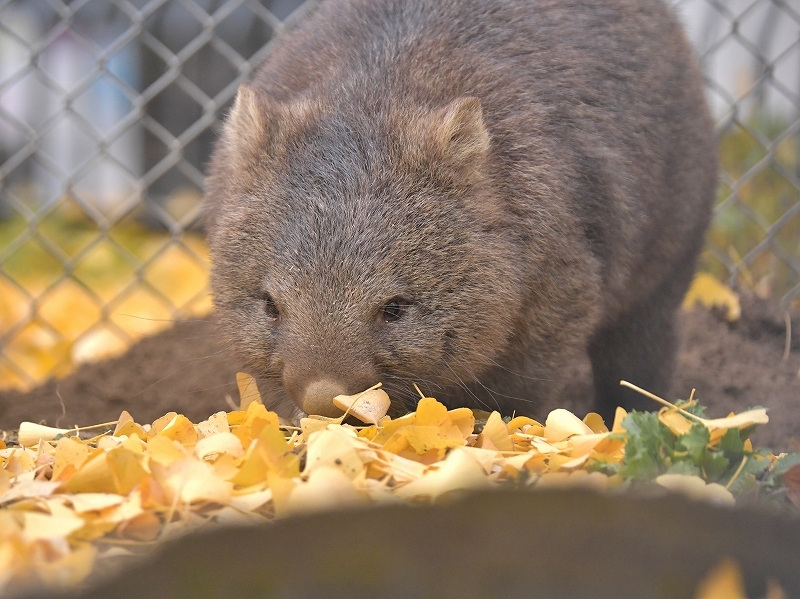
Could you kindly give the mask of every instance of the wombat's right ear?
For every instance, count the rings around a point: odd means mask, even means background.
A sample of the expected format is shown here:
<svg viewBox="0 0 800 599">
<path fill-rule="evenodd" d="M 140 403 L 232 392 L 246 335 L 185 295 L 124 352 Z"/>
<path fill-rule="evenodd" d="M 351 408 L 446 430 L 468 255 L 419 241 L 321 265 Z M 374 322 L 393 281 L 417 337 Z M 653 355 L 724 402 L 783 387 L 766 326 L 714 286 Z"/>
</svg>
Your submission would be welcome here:
<svg viewBox="0 0 800 599">
<path fill-rule="evenodd" d="M 236 166 L 246 167 L 264 151 L 269 141 L 271 119 L 276 111 L 272 101 L 265 95 L 259 93 L 249 85 L 245 83 L 240 86 L 232 108 L 224 127 L 222 135 L 223 141 Z"/>
<path fill-rule="evenodd" d="M 483 114 L 480 99 L 473 97 L 460 97 L 431 115 L 428 123 L 427 140 L 427 151 L 430 157 L 444 165 L 457 180 L 469 180 L 477 174 L 481 163 L 490 150 L 490 136 L 483 119 Z"/>
</svg>

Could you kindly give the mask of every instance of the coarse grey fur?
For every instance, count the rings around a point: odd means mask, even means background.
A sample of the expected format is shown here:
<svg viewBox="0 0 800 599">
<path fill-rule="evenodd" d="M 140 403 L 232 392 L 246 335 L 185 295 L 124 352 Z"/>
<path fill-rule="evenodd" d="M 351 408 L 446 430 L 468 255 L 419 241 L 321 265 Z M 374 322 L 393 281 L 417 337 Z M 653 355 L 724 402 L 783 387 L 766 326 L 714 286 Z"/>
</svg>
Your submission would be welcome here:
<svg viewBox="0 0 800 599">
<path fill-rule="evenodd" d="M 676 348 L 675 313 L 692 276 L 710 216 L 717 179 L 713 129 L 703 95 L 700 73 L 677 19 L 661 0 L 328 0 L 279 41 L 250 84 L 243 85 L 213 155 L 207 182 L 207 220 L 212 254 L 215 303 L 228 334 L 252 372 L 268 384 L 263 393 L 285 411 L 290 405 L 327 414 L 332 392 L 357 392 L 381 380 L 392 398 L 413 408 L 413 382 L 445 403 L 535 414 L 538 403 L 561 392 L 568 364 L 587 351 L 593 366 L 598 411 L 610 418 L 616 405 L 639 407 L 638 398 L 617 384 L 624 378 L 656 393 L 668 392 Z M 399 298 L 400 318 L 383 308 L 394 298 Z"/>
</svg>

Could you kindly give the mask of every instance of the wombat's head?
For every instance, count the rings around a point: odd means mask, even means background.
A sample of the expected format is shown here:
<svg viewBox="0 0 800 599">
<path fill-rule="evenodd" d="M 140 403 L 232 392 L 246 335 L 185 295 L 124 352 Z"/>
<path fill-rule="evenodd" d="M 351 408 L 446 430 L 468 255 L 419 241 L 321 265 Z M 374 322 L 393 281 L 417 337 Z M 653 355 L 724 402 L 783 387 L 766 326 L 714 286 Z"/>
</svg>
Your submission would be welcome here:
<svg viewBox="0 0 800 599">
<path fill-rule="evenodd" d="M 381 380 L 393 399 L 413 405 L 412 381 L 443 400 L 462 395 L 461 387 L 477 378 L 505 347 L 518 312 L 519 293 L 506 210 L 494 196 L 497 183 L 490 179 L 490 141 L 477 98 L 459 98 L 444 106 L 418 110 L 396 109 L 377 98 L 370 107 L 341 100 L 335 107 L 320 100 L 281 104 L 248 86 L 243 86 L 227 121 L 209 172 L 207 208 L 213 265 L 212 282 L 216 307 L 226 331 L 254 375 L 273 383 L 267 394 L 275 401 L 291 400 L 304 412 L 331 416 L 341 412 L 330 403 L 335 394 L 358 392 Z"/>
</svg>

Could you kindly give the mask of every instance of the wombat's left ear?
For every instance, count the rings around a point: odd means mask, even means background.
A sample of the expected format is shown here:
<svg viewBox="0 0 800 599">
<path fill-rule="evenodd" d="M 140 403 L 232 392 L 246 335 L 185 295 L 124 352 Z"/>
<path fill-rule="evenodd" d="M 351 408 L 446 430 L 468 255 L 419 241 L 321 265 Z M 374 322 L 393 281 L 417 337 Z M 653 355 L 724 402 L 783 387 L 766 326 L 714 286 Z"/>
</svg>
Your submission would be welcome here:
<svg viewBox="0 0 800 599">
<path fill-rule="evenodd" d="M 475 167 L 488 153 L 490 146 L 490 136 L 483 119 L 483 114 L 480 99 L 473 97 L 460 97 L 432 115 L 428 133 L 433 152 L 437 158 L 460 170 L 464 167 Z"/>
</svg>

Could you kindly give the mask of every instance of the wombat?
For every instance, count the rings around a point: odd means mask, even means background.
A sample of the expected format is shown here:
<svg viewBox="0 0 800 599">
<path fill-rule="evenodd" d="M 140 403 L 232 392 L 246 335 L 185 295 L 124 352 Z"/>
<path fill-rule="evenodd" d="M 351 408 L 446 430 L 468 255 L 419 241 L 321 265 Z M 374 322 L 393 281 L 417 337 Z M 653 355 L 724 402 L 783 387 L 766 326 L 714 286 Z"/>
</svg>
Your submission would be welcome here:
<svg viewBox="0 0 800 599">
<path fill-rule="evenodd" d="M 644 400 L 618 385 L 623 378 L 660 395 L 668 391 L 676 350 L 675 314 L 690 281 L 710 217 L 716 186 L 715 143 L 699 72 L 680 24 L 661 0 L 327 0 L 278 42 L 251 82 L 241 86 L 213 154 L 207 178 L 207 213 L 215 304 L 226 332 L 276 408 L 331 416 L 342 413 L 330 403 L 334 394 L 359 392 L 380 380 L 399 407 L 413 407 L 418 396 L 411 383 L 446 403 L 535 415 L 539 402 L 559 397 L 569 365 L 587 351 L 593 367 L 596 408 L 608 419 L 617 405 L 635 409 Z"/>
</svg>

